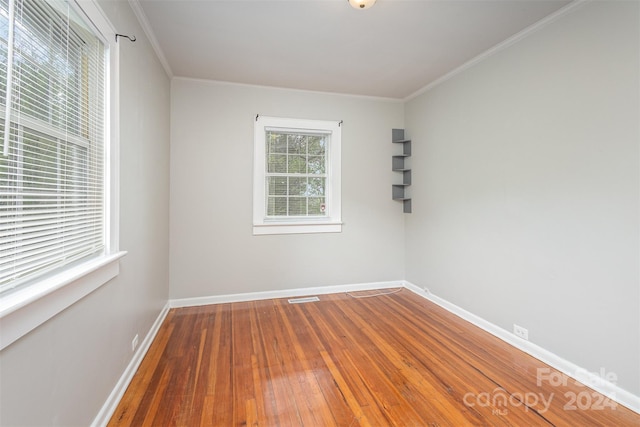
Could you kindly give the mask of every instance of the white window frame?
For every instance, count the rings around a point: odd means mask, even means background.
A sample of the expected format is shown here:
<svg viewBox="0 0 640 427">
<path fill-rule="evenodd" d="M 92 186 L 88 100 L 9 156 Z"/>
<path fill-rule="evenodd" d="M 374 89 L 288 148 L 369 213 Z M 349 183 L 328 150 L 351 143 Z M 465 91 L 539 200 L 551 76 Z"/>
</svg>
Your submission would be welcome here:
<svg viewBox="0 0 640 427">
<path fill-rule="evenodd" d="M 42 276 L 29 285 L 2 296 L 0 300 L 0 351 L 62 311 L 100 287 L 119 274 L 119 259 L 127 253 L 119 250 L 119 108 L 118 46 L 115 40 L 115 30 L 94 0 L 69 0 L 70 4 L 93 25 L 95 33 L 101 37 L 107 49 L 105 81 L 105 130 L 105 175 L 104 179 L 105 207 L 105 250 L 103 254 L 49 275 Z"/>
<path fill-rule="evenodd" d="M 317 233 L 336 233 L 342 231 L 341 201 L 341 122 L 333 121 L 257 116 L 254 125 L 254 172 L 253 195 L 253 235 Z M 267 130 L 274 128 L 304 132 L 310 131 L 330 134 L 327 164 L 327 182 L 325 199 L 326 207 L 325 215 L 321 217 L 298 217 L 268 218 L 266 214 L 266 140 L 265 136 Z"/>
</svg>

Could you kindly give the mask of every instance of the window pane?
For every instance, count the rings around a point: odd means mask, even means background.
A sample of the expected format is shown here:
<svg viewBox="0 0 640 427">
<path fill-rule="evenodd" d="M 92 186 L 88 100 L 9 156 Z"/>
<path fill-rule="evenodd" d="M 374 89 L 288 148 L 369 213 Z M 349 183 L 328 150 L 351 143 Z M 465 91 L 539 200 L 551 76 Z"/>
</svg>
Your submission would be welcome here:
<svg viewBox="0 0 640 427">
<path fill-rule="evenodd" d="M 80 132 L 81 92 L 83 72 L 84 42 L 68 25 L 67 18 L 52 8 L 47 3 L 25 0 L 17 14 L 21 19 L 20 24 L 15 26 L 14 61 L 14 82 L 15 86 L 14 103 L 18 103 L 21 113 L 51 124 L 57 128 L 79 136 Z M 15 99 L 19 95 L 20 100 Z"/>
<path fill-rule="evenodd" d="M 267 173 L 286 173 L 287 169 L 287 158 L 286 154 L 269 154 L 267 157 Z"/>
<path fill-rule="evenodd" d="M 307 203 L 307 199 L 303 197 L 289 197 L 289 216 L 307 216 L 307 211 L 306 205 Z"/>
<path fill-rule="evenodd" d="M 309 178 L 308 183 L 308 188 L 307 195 L 312 196 L 322 196 L 325 194 L 326 180 L 325 178 Z"/>
<path fill-rule="evenodd" d="M 286 154 L 287 150 L 287 136 L 286 134 L 271 132 L 267 132 L 267 154 L 276 153 L 281 153 Z"/>
<path fill-rule="evenodd" d="M 288 155 L 288 168 L 287 172 L 290 174 L 305 174 L 307 171 L 307 167 L 306 160 L 304 156 L 296 155 Z"/>
<path fill-rule="evenodd" d="M 285 216 L 287 215 L 287 197 L 273 197 L 269 196 L 267 200 L 267 215 L 272 217 Z"/>
<path fill-rule="evenodd" d="M 66 203 L 71 204 L 86 201 L 89 191 L 87 168 L 88 170 L 88 150 L 84 147 L 79 146 L 75 144 L 69 143 L 64 146 L 62 167 L 63 171 L 63 177 L 62 186 L 66 193 Z"/>
<path fill-rule="evenodd" d="M 48 193 L 57 194 L 59 183 L 58 178 L 59 174 L 58 159 L 58 141 L 47 137 L 39 133 L 24 129 L 22 142 L 23 168 L 22 183 L 27 193 Z"/>
<path fill-rule="evenodd" d="M 307 191 L 307 178 L 298 178 L 290 177 L 289 180 L 289 190 L 288 194 L 291 196 L 302 196 L 306 195 Z"/>
<path fill-rule="evenodd" d="M 287 195 L 287 177 L 268 177 L 268 188 L 267 195 Z"/>
<path fill-rule="evenodd" d="M 288 154 L 306 154 L 307 141 L 307 137 L 303 135 L 297 134 L 288 134 Z"/>
<path fill-rule="evenodd" d="M 326 135 L 313 135 L 309 137 L 308 151 L 309 155 L 313 155 L 324 156 L 326 151 L 326 147 L 328 136 Z"/>
<path fill-rule="evenodd" d="M 322 197 L 310 197 L 308 200 L 308 215 L 320 216 L 325 214 L 325 199 Z"/>
<path fill-rule="evenodd" d="M 325 174 L 326 172 L 325 165 L 326 161 L 324 156 L 309 156 L 307 164 L 308 166 L 308 174 Z"/>
</svg>

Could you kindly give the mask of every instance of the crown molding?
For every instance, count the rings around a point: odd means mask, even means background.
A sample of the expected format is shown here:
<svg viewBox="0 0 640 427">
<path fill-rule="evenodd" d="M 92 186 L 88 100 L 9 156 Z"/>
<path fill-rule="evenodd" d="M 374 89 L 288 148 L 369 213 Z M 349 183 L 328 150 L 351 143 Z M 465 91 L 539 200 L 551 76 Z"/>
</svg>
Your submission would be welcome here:
<svg viewBox="0 0 640 427">
<path fill-rule="evenodd" d="M 165 56 L 155 35 L 140 3 L 138 0 L 129 0 L 129 3 L 136 17 L 159 60 L 167 75 L 170 79 L 173 78 L 173 72 Z"/>
<path fill-rule="evenodd" d="M 572 2 L 521 31 L 485 51 L 456 68 L 440 77 L 418 90 L 404 98 L 403 101 L 407 102 L 423 94 L 445 82 L 457 75 L 496 54 L 508 48 L 571 12 L 577 8 L 592 0 L 574 0 Z"/>
</svg>

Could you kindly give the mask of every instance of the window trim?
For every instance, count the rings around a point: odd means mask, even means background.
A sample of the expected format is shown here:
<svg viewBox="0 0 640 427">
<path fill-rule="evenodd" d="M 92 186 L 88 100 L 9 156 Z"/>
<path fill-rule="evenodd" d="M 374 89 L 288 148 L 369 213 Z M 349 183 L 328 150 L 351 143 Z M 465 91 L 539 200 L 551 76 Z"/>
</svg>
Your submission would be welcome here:
<svg viewBox="0 0 640 427">
<path fill-rule="evenodd" d="M 254 127 L 254 170 L 253 193 L 253 235 L 293 234 L 312 233 L 338 233 L 342 231 L 341 198 L 341 122 L 334 121 L 288 118 L 264 116 L 258 115 L 255 120 Z M 327 217 L 311 217 L 274 219 L 266 217 L 266 185 L 265 158 L 266 140 L 265 136 L 267 128 L 281 128 L 286 130 L 319 131 L 331 134 L 327 172 L 328 185 L 326 191 L 326 198 L 329 211 Z"/>
<path fill-rule="evenodd" d="M 105 92 L 105 156 L 104 168 L 105 220 L 105 249 L 102 254 L 57 272 L 34 279 L 34 283 L 3 296 L 0 300 L 0 321 L 2 326 L 0 336 L 0 350 L 5 348 L 117 276 L 119 272 L 119 260 L 127 253 L 119 250 L 119 85 L 118 63 L 119 53 L 118 45 L 115 41 L 115 30 L 98 5 L 95 0 L 69 0 L 70 5 L 87 18 L 93 26 L 94 33 L 101 37 L 107 48 Z"/>
</svg>

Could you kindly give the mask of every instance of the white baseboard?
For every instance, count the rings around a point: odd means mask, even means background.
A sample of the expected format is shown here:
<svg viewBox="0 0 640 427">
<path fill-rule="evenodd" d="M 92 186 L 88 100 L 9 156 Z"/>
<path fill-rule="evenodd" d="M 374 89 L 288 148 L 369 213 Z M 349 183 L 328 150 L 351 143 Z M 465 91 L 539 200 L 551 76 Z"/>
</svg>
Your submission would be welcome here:
<svg viewBox="0 0 640 427">
<path fill-rule="evenodd" d="M 169 311 L 170 307 L 168 302 L 163 308 L 144 339 L 139 346 L 133 357 L 122 375 L 99 412 L 91 424 L 92 427 L 99 427 L 106 426 L 110 420 L 127 388 L 146 354 Z"/>
<path fill-rule="evenodd" d="M 404 287 L 404 281 L 398 280 L 396 281 L 376 282 L 356 284 L 290 289 L 272 291 L 235 294 L 203 297 L 176 299 L 170 300 L 169 303 L 171 308 L 185 307 L 224 303 L 253 301 L 269 299 L 298 297 L 316 295 L 381 289 L 397 287 Z"/>
<path fill-rule="evenodd" d="M 635 412 L 640 414 L 640 397 L 635 395 L 604 379 L 600 375 L 590 372 L 583 368 L 535 344 L 520 338 L 508 331 L 482 318 L 407 281 L 403 281 L 403 286 L 416 294 L 425 298 L 457 316 L 477 326 L 509 344 L 540 360 L 548 365 L 611 399 Z"/>
</svg>

